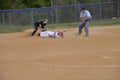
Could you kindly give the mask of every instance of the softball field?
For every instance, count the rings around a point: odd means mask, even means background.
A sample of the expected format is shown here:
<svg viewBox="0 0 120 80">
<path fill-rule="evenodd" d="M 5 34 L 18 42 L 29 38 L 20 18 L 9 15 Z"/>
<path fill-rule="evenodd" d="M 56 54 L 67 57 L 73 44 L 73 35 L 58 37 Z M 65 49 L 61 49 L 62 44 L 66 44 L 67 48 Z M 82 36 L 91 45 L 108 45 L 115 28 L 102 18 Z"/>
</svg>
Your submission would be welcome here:
<svg viewBox="0 0 120 80">
<path fill-rule="evenodd" d="M 17 33 L 12 33 L 0 34 L 0 80 L 120 80 L 120 28 L 119 24 L 118 26 L 113 26 L 107 27 L 101 26 L 103 27 L 90 27 L 90 36 L 85 38 L 83 33 L 81 36 L 77 36 L 76 34 L 78 30 L 77 28 L 73 28 L 70 30 L 64 33 L 64 38 L 59 39 L 51 38 L 41 38 L 36 36 L 32 37 L 31 38 L 28 34 L 32 31 L 31 30 L 27 30 L 23 32 Z M 65 29 L 56 29 L 52 31 L 56 31 L 63 30 Z"/>
</svg>

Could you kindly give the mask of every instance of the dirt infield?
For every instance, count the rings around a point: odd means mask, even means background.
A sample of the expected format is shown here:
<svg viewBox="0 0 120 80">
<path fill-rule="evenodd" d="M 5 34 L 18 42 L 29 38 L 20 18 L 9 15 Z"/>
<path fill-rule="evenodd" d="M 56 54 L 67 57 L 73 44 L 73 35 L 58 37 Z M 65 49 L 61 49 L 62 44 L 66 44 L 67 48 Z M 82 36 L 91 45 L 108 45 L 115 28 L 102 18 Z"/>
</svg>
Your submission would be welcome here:
<svg viewBox="0 0 120 80">
<path fill-rule="evenodd" d="M 81 36 L 76 36 L 77 30 L 77 28 L 71 29 L 72 30 L 66 32 L 64 38 L 60 39 L 49 38 L 40 38 L 36 36 L 32 37 L 28 37 L 30 36 L 27 34 L 31 32 L 31 30 L 23 31 L 25 32 L 18 33 L 0 34 L 0 80 L 120 80 L 120 26 L 113 26 L 109 27 L 90 27 L 90 36 L 85 38 L 83 33 Z M 54 31 L 58 31 L 61 29 L 57 29 Z"/>
</svg>

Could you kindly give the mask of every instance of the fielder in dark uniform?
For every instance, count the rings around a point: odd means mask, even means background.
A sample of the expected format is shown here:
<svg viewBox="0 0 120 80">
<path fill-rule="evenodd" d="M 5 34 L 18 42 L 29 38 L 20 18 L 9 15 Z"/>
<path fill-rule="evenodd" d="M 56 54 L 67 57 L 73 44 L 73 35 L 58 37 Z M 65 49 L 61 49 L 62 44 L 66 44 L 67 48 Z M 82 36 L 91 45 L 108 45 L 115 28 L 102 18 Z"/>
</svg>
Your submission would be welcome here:
<svg viewBox="0 0 120 80">
<path fill-rule="evenodd" d="M 33 31 L 32 36 L 37 32 L 37 31 L 39 27 L 41 31 L 46 31 L 47 30 L 46 26 L 48 22 L 48 20 L 46 18 L 45 20 L 41 20 L 40 22 L 40 20 L 34 23 L 34 26 L 35 30 Z"/>
</svg>

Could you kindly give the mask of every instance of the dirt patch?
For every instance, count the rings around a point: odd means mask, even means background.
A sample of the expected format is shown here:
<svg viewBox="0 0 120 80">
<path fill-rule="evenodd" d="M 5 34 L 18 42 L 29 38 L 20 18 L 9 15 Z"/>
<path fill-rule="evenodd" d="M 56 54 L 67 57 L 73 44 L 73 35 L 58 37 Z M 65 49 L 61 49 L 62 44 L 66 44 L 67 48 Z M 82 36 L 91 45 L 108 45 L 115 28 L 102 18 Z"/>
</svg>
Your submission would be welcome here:
<svg viewBox="0 0 120 80">
<path fill-rule="evenodd" d="M 0 34 L 0 80 L 52 80 L 120 80 L 120 29 L 119 24 L 118 26 L 104 27 L 105 26 L 99 27 L 90 27 L 90 36 L 88 37 L 84 37 L 84 33 L 80 36 L 76 36 L 77 32 L 77 28 L 74 28 L 64 33 L 65 37 L 60 39 L 50 38 L 41 38 L 36 35 L 34 37 L 28 36 L 31 34 L 32 30 L 27 30 L 23 32 L 19 33 Z M 56 29 L 52 31 L 63 31 L 63 29 Z"/>
</svg>

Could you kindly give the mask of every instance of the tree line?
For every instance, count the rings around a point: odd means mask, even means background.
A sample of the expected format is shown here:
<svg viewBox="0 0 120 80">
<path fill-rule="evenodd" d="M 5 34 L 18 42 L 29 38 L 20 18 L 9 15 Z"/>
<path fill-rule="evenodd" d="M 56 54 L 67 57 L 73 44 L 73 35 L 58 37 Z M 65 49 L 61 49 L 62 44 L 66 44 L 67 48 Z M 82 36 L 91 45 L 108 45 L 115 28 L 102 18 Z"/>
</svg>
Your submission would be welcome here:
<svg viewBox="0 0 120 80">
<path fill-rule="evenodd" d="M 16 9 L 31 8 L 38 8 L 45 7 L 56 6 L 63 5 L 78 4 L 90 3 L 95 2 L 106 2 L 110 1 L 108 2 L 113 1 L 119 1 L 117 0 L 0 0 L 0 10 L 12 9 Z"/>
</svg>

